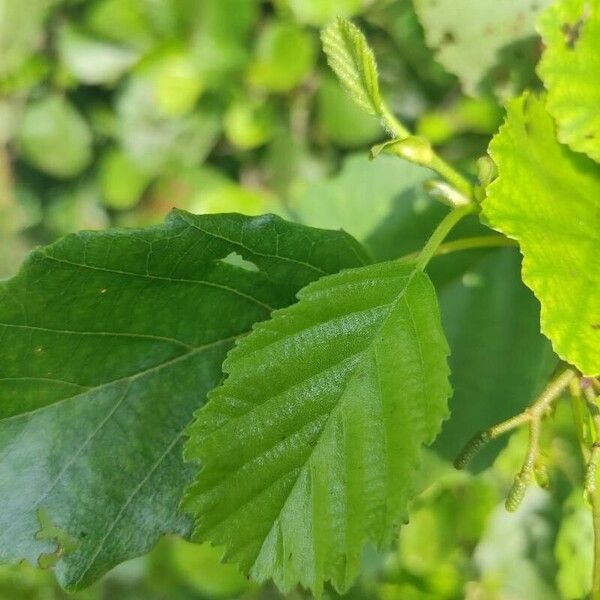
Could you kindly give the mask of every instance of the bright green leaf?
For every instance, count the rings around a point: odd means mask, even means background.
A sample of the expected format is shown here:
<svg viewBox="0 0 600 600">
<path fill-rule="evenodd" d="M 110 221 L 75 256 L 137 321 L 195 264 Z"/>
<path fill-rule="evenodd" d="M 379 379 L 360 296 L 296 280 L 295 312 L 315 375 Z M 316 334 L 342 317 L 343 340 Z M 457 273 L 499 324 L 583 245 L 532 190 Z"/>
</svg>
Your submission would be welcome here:
<svg viewBox="0 0 600 600">
<path fill-rule="evenodd" d="M 459 77 L 467 94 L 476 95 L 479 91 L 479 86 L 487 72 L 501 60 L 500 53 L 514 43 L 535 34 L 535 18 L 539 11 L 552 0 L 415 0 L 415 7 L 420 20 L 423 25 L 428 45 L 437 51 L 437 58 L 446 69 Z M 522 57 L 515 62 L 523 63 Z"/>
<path fill-rule="evenodd" d="M 92 135 L 87 123 L 73 105 L 61 95 L 50 95 L 29 105 L 26 109 L 18 136 L 22 151 L 27 160 L 44 172 L 59 178 L 70 178 L 80 173 L 92 159 Z"/>
<path fill-rule="evenodd" d="M 447 411 L 448 386 L 447 346 L 441 326 L 434 289 L 427 275 L 407 263 L 393 262 L 359 268 L 323 278 L 300 291 L 298 304 L 275 313 L 272 319 L 255 327 L 230 353 L 222 368 L 229 376 L 223 385 L 211 393 L 210 400 L 189 430 L 186 457 L 203 465 L 187 495 L 183 506 L 197 516 L 196 538 L 227 546 L 226 559 L 235 562 L 260 582 L 272 577 L 281 589 L 289 589 L 299 583 L 319 597 L 327 580 L 339 591 L 347 590 L 356 577 L 365 543 L 387 546 L 405 517 L 423 444 L 432 442 Z"/>
<path fill-rule="evenodd" d="M 289 305 L 298 289 L 322 275 L 365 263 L 361 248 L 347 234 L 312 229 L 270 216 L 251 218 L 235 215 L 197 216 L 175 211 L 165 224 L 155 228 L 76 234 L 32 253 L 18 275 L 0 286 L 0 481 L 11 483 L 0 487 L 0 562 L 27 560 L 35 565 L 41 555 L 56 553 L 56 543 L 39 537 L 41 509 L 55 528 L 77 541 L 77 548 L 59 557 L 55 570 L 62 584 L 74 589 L 88 584 L 118 562 L 147 551 L 164 532 L 189 532 L 189 520 L 177 510 L 183 490 L 191 481 L 195 469 L 181 462 L 182 433 L 207 393 L 221 380 L 221 364 L 234 339 L 248 332 L 254 322 L 268 317 L 271 309 Z"/>
<path fill-rule="evenodd" d="M 499 176 L 488 188 L 488 195 L 483 204 L 483 214 L 492 226 L 519 241 L 524 258 L 522 274 L 525 282 L 535 293 L 541 304 L 541 330 L 550 338 L 557 354 L 580 369 L 584 374 L 592 376 L 600 374 L 600 209 L 600 172 L 596 163 L 558 143 L 554 135 L 555 126 L 542 101 L 529 93 L 509 103 L 506 123 L 490 144 L 490 153 L 498 168 Z"/>
<path fill-rule="evenodd" d="M 380 93 L 376 61 L 373 53 L 365 37 L 359 29 L 349 21 L 339 18 L 324 29 L 321 35 L 323 47 L 328 59 L 329 64 L 354 101 L 364 110 L 373 115 L 381 115 L 383 111 L 383 105 Z"/>
<path fill-rule="evenodd" d="M 262 101 L 258 101 L 248 98 L 244 98 L 233 103 L 229 106 L 224 118 L 224 127 L 228 140 L 237 147 L 244 150 L 251 149 L 264 145 L 273 134 L 274 126 L 276 122 L 276 116 L 272 106 Z"/>
<path fill-rule="evenodd" d="M 557 120 L 559 141 L 570 145 L 573 150 L 585 153 L 600 162 L 600 0 L 560 0 L 543 13 L 539 20 L 539 27 L 545 46 L 544 54 L 539 66 L 539 73 L 548 91 L 547 100 L 547 111 Z"/>
</svg>

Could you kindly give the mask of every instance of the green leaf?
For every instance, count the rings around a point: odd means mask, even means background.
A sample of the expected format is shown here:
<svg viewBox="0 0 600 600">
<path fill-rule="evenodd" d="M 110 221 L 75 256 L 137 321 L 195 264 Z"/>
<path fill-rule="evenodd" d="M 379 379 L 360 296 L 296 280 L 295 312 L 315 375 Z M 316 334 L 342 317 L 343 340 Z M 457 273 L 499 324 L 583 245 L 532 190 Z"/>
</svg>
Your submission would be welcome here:
<svg viewBox="0 0 600 600">
<path fill-rule="evenodd" d="M 376 61 L 373 53 L 364 35 L 355 25 L 348 21 L 339 18 L 323 30 L 321 36 L 324 52 L 326 53 L 329 64 L 354 101 L 365 111 L 374 115 L 381 115 L 384 109 L 380 93 Z"/>
<path fill-rule="evenodd" d="M 21 148 L 26 159 L 42 171 L 59 178 L 69 178 L 79 174 L 92 160 L 92 134 L 87 123 L 73 105 L 61 95 L 51 95 L 28 105 L 18 135 Z"/>
<path fill-rule="evenodd" d="M 286 92 L 291 90 L 302 82 L 309 74 L 313 66 L 315 58 L 315 51 L 314 42 L 310 34 L 295 24 L 281 21 L 271 21 L 259 34 L 253 58 L 248 68 L 247 76 L 250 84 L 254 87 L 273 92 Z"/>
<path fill-rule="evenodd" d="M 227 547 L 225 556 L 261 582 L 271 577 L 285 591 L 299 583 L 319 597 L 327 580 L 339 591 L 347 590 L 356 576 L 366 541 L 383 547 L 392 541 L 395 528 L 405 519 L 422 445 L 433 441 L 447 412 L 448 384 L 447 345 L 442 331 L 434 289 L 427 275 L 407 263 L 391 262 L 360 268 L 323 278 L 300 291 L 298 304 L 273 314 L 272 319 L 255 327 L 230 353 L 222 368 L 229 376 L 223 385 L 211 393 L 210 400 L 189 430 L 186 457 L 203 465 L 183 504 L 197 518 L 196 538 Z"/>
<path fill-rule="evenodd" d="M 578 152 L 584 152 L 596 160 L 600 161 L 600 85 L 600 2 L 584 0 L 560 0 L 543 13 L 539 20 L 539 29 L 545 45 L 545 49 L 538 71 L 548 91 L 547 100 L 547 109 L 557 122 L 559 140 Z"/>
<path fill-rule="evenodd" d="M 265 102 L 245 97 L 232 103 L 228 108 L 224 118 L 224 127 L 227 138 L 233 145 L 242 150 L 254 149 L 267 143 L 272 136 L 277 122 L 276 113 L 271 105 Z"/>
<path fill-rule="evenodd" d="M 557 354 L 580 369 L 584 374 L 592 376 L 600 374 L 600 215 L 598 200 L 600 196 L 600 174 L 597 164 L 585 156 L 572 152 L 555 139 L 553 122 L 542 101 L 529 93 L 509 103 L 506 123 L 492 141 L 489 151 L 498 168 L 498 177 L 488 188 L 487 197 L 483 203 L 483 215 L 494 228 L 519 241 L 524 258 L 522 274 L 524 282 L 534 291 L 541 304 L 541 330 L 550 338 Z"/>
<path fill-rule="evenodd" d="M 56 4 L 56 0 L 32 0 L 27 3 L 26 10 L 20 3 L 13 0 L 0 0 L 0 79 L 16 74 L 36 52 L 42 44 L 44 23 L 52 7 Z"/>
<path fill-rule="evenodd" d="M 116 134 L 124 151 L 145 171 L 158 174 L 168 167 L 195 166 L 202 163 L 215 144 L 220 133 L 220 116 L 214 108 L 208 106 L 188 114 L 173 118 L 167 117 L 154 100 L 155 82 L 141 75 L 137 75 L 130 78 L 117 99 L 116 112 L 118 119 Z M 179 109 L 185 103 L 175 98 L 174 104 L 180 104 Z"/>
<path fill-rule="evenodd" d="M 184 489 L 191 482 L 195 469 L 181 462 L 182 435 L 194 411 L 221 378 L 221 364 L 234 339 L 247 332 L 255 321 L 267 318 L 271 309 L 289 305 L 298 289 L 322 275 L 365 263 L 360 246 L 344 233 L 315 230 L 270 216 L 251 218 L 235 215 L 195 216 L 178 211 L 157 228 L 76 234 L 32 253 L 18 275 L 0 286 L 0 481 L 11 483 L 0 487 L 0 562 L 27 560 L 35 565 L 40 556 L 56 553 L 56 543 L 39 538 L 41 509 L 55 528 L 78 542 L 77 548 L 61 555 L 55 568 L 60 582 L 70 588 L 84 587 L 120 561 L 147 551 L 164 532 L 189 533 L 190 522 L 177 508 Z"/>
<path fill-rule="evenodd" d="M 500 61 L 502 52 L 518 41 L 535 34 L 535 17 L 544 6 L 549 4 L 551 0 L 478 0 L 415 0 L 415 9 L 424 28 L 428 45 L 437 51 L 437 58 L 448 71 L 458 76 L 466 92 L 471 95 L 477 95 L 481 82 L 488 71 Z M 523 63 L 522 57 L 515 62 Z"/>
<path fill-rule="evenodd" d="M 334 176 L 308 185 L 291 203 L 290 207 L 299 221 L 312 226 L 330 228 L 342 228 L 362 242 L 372 237 L 374 246 L 381 242 L 374 233 L 378 227 L 385 223 L 395 211 L 417 212 L 426 209 L 432 202 L 428 200 L 420 186 L 427 178 L 432 176 L 432 172 L 425 168 L 405 161 L 398 161 L 395 157 L 382 155 L 372 162 L 363 154 L 355 154 L 346 159 L 340 172 Z M 430 233 L 435 225 L 435 220 L 427 224 L 432 226 Z"/>
</svg>

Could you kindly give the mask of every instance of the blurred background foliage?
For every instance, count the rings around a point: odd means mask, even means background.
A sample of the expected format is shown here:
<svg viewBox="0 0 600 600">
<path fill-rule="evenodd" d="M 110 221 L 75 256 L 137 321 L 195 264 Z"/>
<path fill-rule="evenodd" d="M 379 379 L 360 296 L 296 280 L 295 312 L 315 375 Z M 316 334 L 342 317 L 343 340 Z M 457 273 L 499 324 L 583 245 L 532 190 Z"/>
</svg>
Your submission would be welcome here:
<svg viewBox="0 0 600 600">
<path fill-rule="evenodd" d="M 365 242 L 375 258 L 385 260 L 420 248 L 443 212 L 422 188 L 431 172 L 385 155 L 370 163 L 367 148 L 386 137 L 378 122 L 352 105 L 328 69 L 319 44 L 319 28 L 337 16 L 353 17 L 366 33 L 379 61 L 383 90 L 394 112 L 417 132 L 430 138 L 445 156 L 471 174 L 503 117 L 502 101 L 526 86 L 538 86 L 534 68 L 541 49 L 532 24 L 519 3 L 482 0 L 475 11 L 437 0 L 357 0 L 0 0 L 0 278 L 14 273 L 28 249 L 72 231 L 117 226 L 143 226 L 159 222 L 173 206 L 199 213 L 217 212 L 274 213 L 315 226 L 343 228 Z M 363 577 L 347 597 L 388 600 L 503 600 L 581 598 L 590 586 L 591 522 L 580 492 L 569 491 L 582 480 L 575 442 L 568 431 L 569 415 L 558 410 L 546 448 L 552 471 L 552 492 L 533 488 L 516 515 L 506 514 L 502 502 L 525 451 L 526 439 L 519 431 L 498 455 L 499 446 L 478 465 L 479 477 L 454 471 L 447 460 L 476 430 L 521 410 L 556 362 L 537 332 L 536 306 L 525 290 L 510 288 L 518 272 L 516 253 L 476 251 L 431 265 L 456 362 L 453 366 L 454 388 L 463 395 L 434 452 L 428 451 L 410 524 L 401 529 L 397 547 L 388 553 L 366 552 Z M 72 596 L 59 589 L 51 573 L 26 565 L 0 568 L 0 600 L 51 600 L 69 597 L 90 600 L 266 599 L 283 597 L 271 587 L 252 585 L 232 567 L 219 565 L 219 550 L 166 537 L 151 554 L 120 566 L 92 588 Z M 463 424 L 464 410 L 486 400 L 475 423 Z M 477 234 L 481 227 L 472 219 L 458 233 Z M 465 330 L 465 315 L 478 320 L 477 328 Z M 516 343 L 525 357 L 510 357 Z M 300 591 L 287 596 L 291 600 L 306 597 Z M 528 316 L 528 327 L 519 320 L 521 312 Z"/>
</svg>

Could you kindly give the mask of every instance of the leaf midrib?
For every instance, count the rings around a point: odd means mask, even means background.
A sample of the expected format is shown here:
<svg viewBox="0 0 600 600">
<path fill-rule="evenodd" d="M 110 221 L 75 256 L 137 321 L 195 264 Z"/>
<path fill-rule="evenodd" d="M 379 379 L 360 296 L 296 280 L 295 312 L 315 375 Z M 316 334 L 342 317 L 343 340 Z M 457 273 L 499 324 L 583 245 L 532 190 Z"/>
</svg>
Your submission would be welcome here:
<svg viewBox="0 0 600 600">
<path fill-rule="evenodd" d="M 297 485 L 301 476 L 307 467 L 316 451 L 319 449 L 321 442 L 325 436 L 332 422 L 332 417 L 337 414 L 343 404 L 347 389 L 356 376 L 362 362 L 362 359 L 355 367 L 353 372 L 344 388 L 339 400 L 335 405 L 326 419 L 322 431 L 304 463 L 299 466 L 298 473 L 294 482 L 282 503 L 279 513 L 265 536 L 258 553 L 253 562 L 253 566 L 256 565 L 256 560 L 262 552 L 265 544 L 279 520 Z M 390 308 L 388 313 L 375 333 L 371 342 L 363 351 L 365 355 L 372 349 L 381 332 L 397 305 L 403 298 L 413 279 L 418 270 L 415 268 L 406 279 L 406 283 L 393 302 L 389 303 Z"/>
</svg>

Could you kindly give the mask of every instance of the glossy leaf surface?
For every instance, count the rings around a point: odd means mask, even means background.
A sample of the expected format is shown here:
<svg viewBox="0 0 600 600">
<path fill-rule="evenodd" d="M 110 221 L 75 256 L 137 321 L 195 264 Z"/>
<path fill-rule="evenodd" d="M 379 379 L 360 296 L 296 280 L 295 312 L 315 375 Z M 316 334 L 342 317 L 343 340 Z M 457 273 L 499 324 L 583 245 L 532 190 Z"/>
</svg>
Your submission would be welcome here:
<svg viewBox="0 0 600 600">
<path fill-rule="evenodd" d="M 186 455 L 203 466 L 183 505 L 197 516 L 196 538 L 226 546 L 226 560 L 237 562 L 259 582 L 272 577 L 280 588 L 289 589 L 299 583 L 320 597 L 325 582 L 330 580 L 339 591 L 349 588 L 357 574 L 366 541 L 381 547 L 390 543 L 395 529 L 405 518 L 422 445 L 433 441 L 447 412 L 446 403 L 449 392 L 446 343 L 441 326 L 434 289 L 428 277 L 408 263 L 389 262 L 352 270 L 318 280 L 300 291 L 298 304 L 274 313 L 272 320 L 260 324 L 234 348 L 223 365 L 228 377 L 212 394 L 189 431 Z"/>
</svg>

